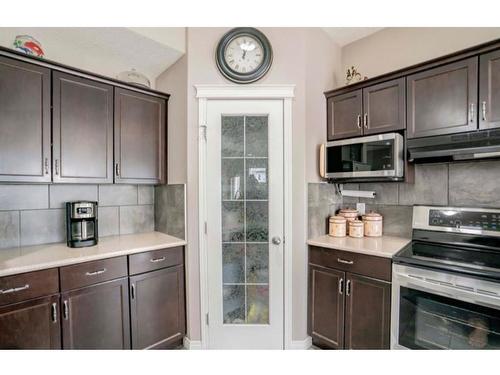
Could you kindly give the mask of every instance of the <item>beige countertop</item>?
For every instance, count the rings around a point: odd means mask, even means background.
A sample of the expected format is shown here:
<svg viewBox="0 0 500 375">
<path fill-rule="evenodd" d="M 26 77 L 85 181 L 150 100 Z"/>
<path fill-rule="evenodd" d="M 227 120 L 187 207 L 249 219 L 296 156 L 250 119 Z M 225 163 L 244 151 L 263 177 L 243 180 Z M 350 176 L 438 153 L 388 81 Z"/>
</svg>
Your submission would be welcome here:
<svg viewBox="0 0 500 375">
<path fill-rule="evenodd" d="M 71 248 L 67 247 L 66 243 L 59 243 L 7 249 L 0 250 L 0 277 L 15 274 L 57 267 L 89 261 L 107 258 L 172 247 L 185 245 L 187 241 L 158 232 L 149 232 L 151 233 L 132 234 L 106 237 L 99 239 L 98 245 L 90 247 L 78 248 Z"/>
<path fill-rule="evenodd" d="M 353 252 L 369 255 L 391 258 L 406 245 L 411 242 L 412 239 L 388 236 L 355 238 L 346 236 L 347 237 L 332 237 L 328 235 L 324 235 L 307 241 L 309 245 Z"/>
</svg>

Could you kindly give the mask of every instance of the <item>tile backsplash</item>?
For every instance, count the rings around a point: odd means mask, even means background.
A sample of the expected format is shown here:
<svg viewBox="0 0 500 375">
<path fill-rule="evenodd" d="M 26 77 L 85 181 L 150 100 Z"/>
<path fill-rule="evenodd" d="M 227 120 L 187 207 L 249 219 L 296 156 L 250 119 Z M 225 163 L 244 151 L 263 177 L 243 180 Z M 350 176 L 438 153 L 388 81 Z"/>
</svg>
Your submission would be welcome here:
<svg viewBox="0 0 500 375">
<path fill-rule="evenodd" d="M 366 204 L 366 211 L 372 210 L 381 213 L 384 217 L 384 234 L 407 237 L 411 237 L 412 211 L 412 205 L 439 205 L 450 206 L 500 208 L 500 160 L 462 162 L 431 164 L 416 164 L 415 169 L 415 180 L 414 184 L 400 183 L 371 183 L 345 184 L 344 188 L 350 190 L 363 190 L 376 191 L 375 199 L 342 197 L 336 194 L 334 185 L 322 183 L 308 183 L 308 234 L 310 238 L 327 233 L 327 218 L 338 208 L 346 206 L 354 206 L 358 202 Z"/>
<path fill-rule="evenodd" d="M 90 200 L 99 202 L 99 236 L 103 237 L 112 235 L 136 233 L 153 231 L 155 226 L 154 219 L 154 186 L 138 185 L 77 185 L 73 184 L 33 185 L 0 184 L 0 248 L 5 248 L 57 242 L 64 242 L 66 238 L 65 219 L 65 202 L 76 200 Z"/>
<path fill-rule="evenodd" d="M 186 237 L 185 218 L 185 184 L 174 184 L 172 185 L 162 185 L 156 186 L 154 192 L 155 198 L 155 230 L 161 232 L 183 239 Z"/>
</svg>

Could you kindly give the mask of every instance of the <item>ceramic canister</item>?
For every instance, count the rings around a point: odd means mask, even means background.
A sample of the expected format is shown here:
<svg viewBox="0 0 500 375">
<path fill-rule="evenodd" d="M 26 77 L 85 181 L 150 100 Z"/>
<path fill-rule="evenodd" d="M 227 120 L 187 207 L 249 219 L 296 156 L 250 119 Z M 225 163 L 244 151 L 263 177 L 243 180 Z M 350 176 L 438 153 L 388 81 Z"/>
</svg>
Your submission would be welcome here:
<svg viewBox="0 0 500 375">
<path fill-rule="evenodd" d="M 344 208 L 339 211 L 339 215 L 344 217 L 349 221 L 357 220 L 357 219 L 359 215 L 357 210 L 356 209 L 348 208 Z"/>
<path fill-rule="evenodd" d="M 364 235 L 370 237 L 378 237 L 382 236 L 383 230 L 383 219 L 382 215 L 374 212 L 370 212 L 363 216 L 364 230 Z"/>
<path fill-rule="evenodd" d="M 362 221 L 358 220 L 352 220 L 354 221 L 349 221 L 349 235 L 350 237 L 361 238 L 364 236 L 364 225 Z"/>
<path fill-rule="evenodd" d="M 344 237 L 346 236 L 347 228 L 347 221 L 345 217 L 341 216 L 331 216 L 329 219 L 329 235 L 333 237 Z"/>
</svg>

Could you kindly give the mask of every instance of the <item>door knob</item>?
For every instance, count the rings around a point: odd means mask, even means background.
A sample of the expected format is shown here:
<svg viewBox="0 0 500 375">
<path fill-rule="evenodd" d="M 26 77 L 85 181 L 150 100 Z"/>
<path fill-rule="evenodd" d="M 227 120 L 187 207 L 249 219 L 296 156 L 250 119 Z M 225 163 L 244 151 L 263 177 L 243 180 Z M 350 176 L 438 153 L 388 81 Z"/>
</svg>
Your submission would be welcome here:
<svg viewBox="0 0 500 375">
<path fill-rule="evenodd" d="M 280 245 L 281 243 L 281 238 L 278 236 L 276 236 L 272 238 L 272 243 L 276 245 Z"/>
</svg>

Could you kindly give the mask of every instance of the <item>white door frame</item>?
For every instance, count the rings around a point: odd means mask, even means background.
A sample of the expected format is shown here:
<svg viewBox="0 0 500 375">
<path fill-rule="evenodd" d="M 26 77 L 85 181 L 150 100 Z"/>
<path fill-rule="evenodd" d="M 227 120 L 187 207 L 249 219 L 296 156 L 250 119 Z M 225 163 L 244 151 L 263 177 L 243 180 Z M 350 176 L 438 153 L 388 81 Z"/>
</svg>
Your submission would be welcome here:
<svg viewBox="0 0 500 375">
<path fill-rule="evenodd" d="M 208 269 L 207 236 L 203 225 L 207 221 L 206 200 L 206 149 L 205 134 L 207 123 L 207 100 L 237 99 L 270 100 L 281 100 L 283 104 L 283 121 L 284 130 L 283 134 L 284 156 L 284 249 L 284 289 L 283 293 L 284 299 L 284 349 L 292 349 L 292 209 L 292 101 L 294 97 L 295 85 L 253 85 L 247 86 L 225 85 L 195 85 L 198 102 L 199 148 L 199 238 L 200 263 L 201 341 L 201 349 L 208 349 L 208 337 L 209 333 L 207 319 L 209 307 L 208 302 Z"/>
</svg>

